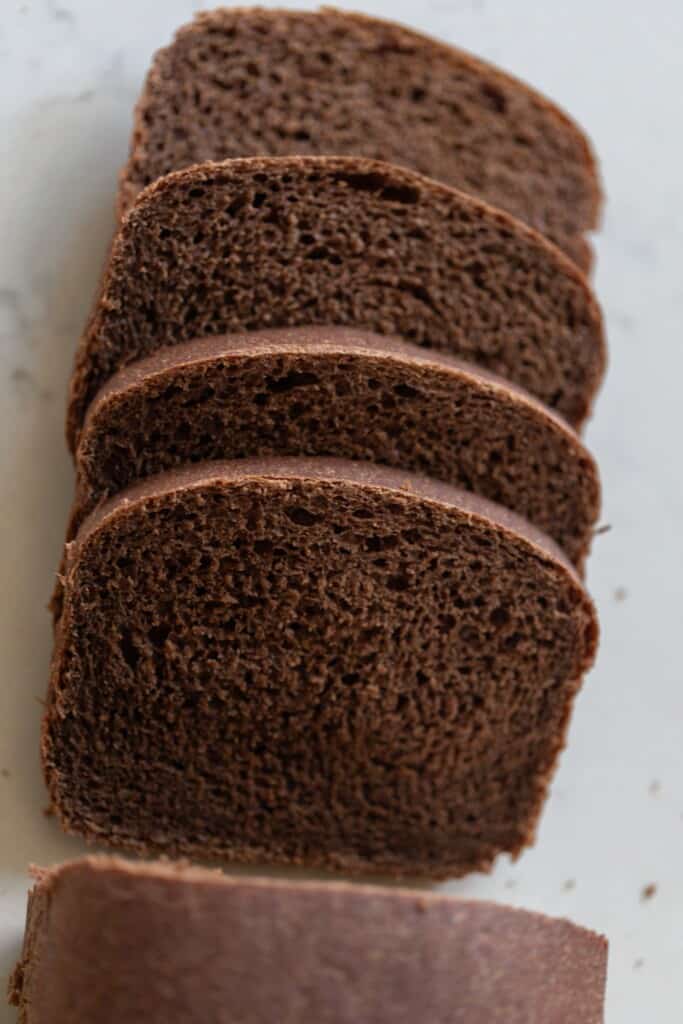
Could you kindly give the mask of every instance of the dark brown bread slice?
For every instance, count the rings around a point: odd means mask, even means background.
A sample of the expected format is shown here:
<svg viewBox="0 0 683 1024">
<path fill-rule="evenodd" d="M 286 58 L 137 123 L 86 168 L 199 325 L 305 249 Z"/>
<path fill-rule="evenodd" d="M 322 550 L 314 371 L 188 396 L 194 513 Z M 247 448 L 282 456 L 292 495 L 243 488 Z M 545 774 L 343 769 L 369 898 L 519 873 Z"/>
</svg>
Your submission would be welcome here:
<svg viewBox="0 0 683 1024">
<path fill-rule="evenodd" d="M 544 535 L 505 509 L 444 484 L 364 463 L 319 459 L 272 459 L 203 464 L 142 482 L 92 514 L 67 552 L 64 611 L 60 620 L 44 727 L 43 758 L 52 806 L 67 831 L 137 852 L 165 852 L 226 861 L 291 863 L 361 872 L 436 877 L 487 868 L 500 851 L 516 854 L 530 842 L 580 682 L 595 653 L 597 630 L 594 608 L 562 552 Z"/>
<path fill-rule="evenodd" d="M 208 338 L 165 349 L 120 371 L 105 384 L 89 408 L 77 455 L 78 495 L 68 539 L 72 538 L 80 522 L 102 501 L 141 479 L 191 462 L 277 455 L 328 455 L 380 463 L 429 476 L 472 490 L 521 514 L 553 538 L 580 567 L 587 555 L 601 502 L 596 464 L 571 429 L 538 402 L 501 380 L 437 352 L 429 352 L 399 340 L 342 328 L 303 328 Z"/>
<path fill-rule="evenodd" d="M 84 858 L 50 870 L 37 871 L 29 900 L 24 951 L 10 983 L 10 1000 L 20 1007 L 20 1024 L 188 1024 L 194 1022 L 369 1024 L 562 1024 L 602 1024 L 608 942 L 603 937 L 566 921 L 490 903 L 459 900 L 435 894 L 345 884 L 227 877 L 217 872 L 171 864 L 131 864 L 116 858 Z"/>
<path fill-rule="evenodd" d="M 274 327 L 338 324 L 398 335 L 424 346 L 447 351 L 517 382 L 578 425 L 587 415 L 604 369 L 605 351 L 600 312 L 585 279 L 575 265 L 539 235 L 504 214 L 465 195 L 404 170 L 353 158 L 310 157 L 238 160 L 198 166 L 160 179 L 140 196 L 114 240 L 98 303 L 78 350 L 71 391 L 68 432 L 73 449 L 88 405 L 101 385 L 118 369 L 163 347 L 207 335 Z"/>
<path fill-rule="evenodd" d="M 307 12 L 224 9 L 201 14 L 178 32 L 173 43 L 156 55 L 137 107 L 129 160 L 121 175 L 120 203 L 122 211 L 129 208 L 140 189 L 167 173 L 199 162 L 246 156 L 314 154 L 366 156 L 405 166 L 487 200 L 548 235 L 585 268 L 590 264 L 590 250 L 582 235 L 597 225 L 601 197 L 597 168 L 588 140 L 564 112 L 524 84 L 469 55 L 396 24 L 342 11 Z"/>
</svg>

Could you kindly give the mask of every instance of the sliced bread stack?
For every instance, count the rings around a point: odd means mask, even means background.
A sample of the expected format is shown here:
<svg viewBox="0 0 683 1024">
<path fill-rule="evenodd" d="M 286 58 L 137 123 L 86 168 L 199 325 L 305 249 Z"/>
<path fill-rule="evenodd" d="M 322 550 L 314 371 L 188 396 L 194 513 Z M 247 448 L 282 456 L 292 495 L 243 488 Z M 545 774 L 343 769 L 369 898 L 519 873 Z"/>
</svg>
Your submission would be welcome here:
<svg viewBox="0 0 683 1024">
<path fill-rule="evenodd" d="M 589 144 L 564 114 L 522 85 L 470 57 L 397 27 L 351 14 L 225 11 L 202 15 L 156 58 L 139 105 L 130 159 L 121 178 L 121 221 L 77 357 L 67 427 L 79 479 L 57 599 L 56 645 L 43 734 L 43 758 L 53 808 L 67 830 L 119 848 L 227 861 L 283 863 L 404 876 L 442 877 L 485 868 L 504 850 L 515 855 L 531 841 L 581 680 L 594 656 L 598 623 L 580 578 L 600 506 L 597 468 L 575 432 L 588 416 L 606 364 L 601 314 L 585 276 L 585 231 L 595 224 L 599 191 Z"/>
<path fill-rule="evenodd" d="M 601 314 L 585 276 L 601 193 L 589 144 L 567 116 L 525 86 L 471 57 L 400 27 L 344 12 L 218 11 L 201 15 L 155 58 L 137 110 L 129 161 L 120 178 L 118 228 L 71 378 L 67 432 L 77 471 L 76 493 L 54 600 L 55 647 L 42 736 L 43 763 L 53 811 L 67 831 L 129 853 L 430 879 L 488 869 L 503 851 L 516 856 L 532 839 L 581 682 L 595 655 L 598 626 L 582 577 L 600 507 L 599 471 L 577 433 L 589 414 L 606 365 Z M 89 858 L 38 874 L 29 901 L 24 951 L 9 985 L 24 1024 L 218 1021 L 465 1024 L 601 1024 L 607 944 L 594 933 L 523 911 L 396 890 L 228 878 L 189 866 Z"/>
</svg>

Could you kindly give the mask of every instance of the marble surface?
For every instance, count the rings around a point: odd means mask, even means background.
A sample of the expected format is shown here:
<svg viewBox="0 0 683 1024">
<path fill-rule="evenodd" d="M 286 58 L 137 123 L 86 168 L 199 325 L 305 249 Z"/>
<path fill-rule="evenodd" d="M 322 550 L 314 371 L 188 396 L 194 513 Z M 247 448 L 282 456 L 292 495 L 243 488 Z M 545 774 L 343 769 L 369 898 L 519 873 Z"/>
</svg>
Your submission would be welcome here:
<svg viewBox="0 0 683 1024">
<path fill-rule="evenodd" d="M 603 632 L 601 655 L 578 703 L 570 738 L 534 848 L 515 865 L 502 861 L 490 877 L 475 877 L 449 887 L 455 893 L 501 900 L 571 917 L 610 935 L 611 945 L 607 1024 L 676 1024 L 683 1019 L 683 671 L 679 645 L 683 628 L 683 534 L 682 427 L 683 215 L 680 202 L 683 104 L 683 7 L 678 0 L 576 0 L 571 4 L 540 4 L 535 0 L 366 0 L 365 10 L 407 21 L 499 62 L 557 99 L 589 129 L 601 159 L 609 201 L 598 246 L 596 284 L 608 321 L 612 368 L 587 438 L 601 461 L 604 478 L 604 521 L 612 527 L 596 544 L 588 581 L 600 608 Z M 51 641 L 46 605 L 61 544 L 72 479 L 62 434 L 64 396 L 74 343 L 85 317 L 111 229 L 115 175 L 126 151 L 132 105 L 152 51 L 202 4 L 183 0 L 37 0 L 1 0 L 0 15 L 0 647 L 0 972 L 4 976 L 17 955 L 23 923 L 27 862 L 50 863 L 81 852 L 81 843 L 67 840 L 42 812 L 46 802 L 37 760 L 38 727 Z M 0 1022 L 15 1020 L 13 1012 L 0 1007 Z"/>
</svg>

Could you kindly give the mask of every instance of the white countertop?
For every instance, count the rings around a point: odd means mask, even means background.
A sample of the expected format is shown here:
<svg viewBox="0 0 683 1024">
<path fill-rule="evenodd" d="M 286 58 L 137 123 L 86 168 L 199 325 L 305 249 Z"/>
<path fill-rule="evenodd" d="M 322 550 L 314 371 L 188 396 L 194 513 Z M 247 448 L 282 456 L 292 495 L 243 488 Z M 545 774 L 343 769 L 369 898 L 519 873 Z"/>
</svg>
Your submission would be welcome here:
<svg viewBox="0 0 683 1024">
<path fill-rule="evenodd" d="M 502 861 L 491 877 L 475 877 L 448 887 L 458 894 L 496 899 L 567 916 L 608 934 L 611 944 L 607 1024 L 679 1024 L 683 1018 L 683 494 L 683 211 L 683 4 L 678 0 L 578 0 L 541 5 L 537 0 L 365 0 L 363 10 L 405 21 L 498 62 L 562 103 L 590 132 L 602 162 L 608 201 L 595 282 L 606 314 L 611 348 L 611 370 L 587 439 L 601 462 L 604 479 L 604 519 L 613 529 L 597 540 L 588 580 L 601 612 L 603 638 L 599 661 L 582 694 L 535 848 L 514 865 Z M 24 917 L 27 863 L 51 863 L 83 851 L 42 814 L 46 800 L 37 763 L 38 728 L 51 642 L 46 605 L 63 535 L 72 479 L 63 439 L 64 397 L 74 344 L 85 318 L 111 229 L 115 175 L 126 154 L 132 107 L 151 53 L 203 4 L 188 0 L 1 0 L 0 13 L 0 579 L 0 976 L 6 975 L 18 952 Z M 0 1003 L 0 1023 L 16 1020 Z M 277 6 L 315 7 L 304 1 Z"/>
</svg>

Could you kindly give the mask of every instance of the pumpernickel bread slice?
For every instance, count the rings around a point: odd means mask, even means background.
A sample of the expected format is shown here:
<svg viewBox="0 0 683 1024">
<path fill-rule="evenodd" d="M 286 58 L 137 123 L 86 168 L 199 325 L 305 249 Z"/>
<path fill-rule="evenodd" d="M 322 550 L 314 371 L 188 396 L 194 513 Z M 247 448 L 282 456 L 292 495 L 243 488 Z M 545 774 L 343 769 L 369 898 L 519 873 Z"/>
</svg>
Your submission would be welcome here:
<svg viewBox="0 0 683 1024">
<path fill-rule="evenodd" d="M 580 567 L 589 550 L 601 500 L 596 463 L 565 422 L 516 387 L 447 355 L 360 330 L 315 327 L 212 337 L 164 349 L 120 371 L 103 386 L 90 406 L 77 454 L 77 498 L 68 539 L 97 504 L 144 478 L 196 461 L 284 455 L 336 456 L 385 464 L 464 487 L 510 508 L 549 534 Z"/>
<path fill-rule="evenodd" d="M 206 335 L 264 328 L 332 324 L 365 328 L 452 353 L 514 380 L 577 425 L 585 419 L 604 370 L 605 350 L 600 312 L 583 275 L 560 251 L 521 223 L 468 196 L 404 170 L 357 158 L 295 157 L 239 160 L 198 166 L 163 177 L 141 195 L 115 238 L 96 307 L 78 351 L 71 390 L 68 432 L 73 449 L 88 405 L 102 384 L 119 369 L 163 347 Z"/>
<path fill-rule="evenodd" d="M 120 207 L 125 212 L 141 189 L 167 173 L 199 162 L 246 156 L 316 154 L 365 156 L 403 165 L 489 201 L 549 236 L 585 268 L 590 264 L 590 251 L 583 234 L 597 225 L 600 203 L 598 172 L 588 139 L 563 111 L 524 84 L 468 54 L 399 25 L 348 12 L 327 9 L 316 12 L 224 9 L 203 13 L 178 31 L 172 45 L 157 52 L 137 107 L 130 156 L 121 176 Z"/>
<path fill-rule="evenodd" d="M 553 542 L 514 514 L 467 492 L 395 470 L 342 460 L 274 459 L 203 464 L 143 481 L 91 515 L 68 550 L 63 611 L 59 624 L 43 734 L 43 760 L 53 808 L 67 831 L 133 851 L 189 855 L 208 860 L 302 864 L 356 872 L 437 877 L 488 868 L 499 852 L 517 853 L 530 842 L 580 682 L 595 654 L 597 627 L 594 608 L 569 563 Z"/>
<path fill-rule="evenodd" d="M 227 877 L 217 872 L 168 863 L 134 864 L 114 858 L 84 858 L 49 870 L 37 870 L 29 901 L 23 954 L 10 982 L 10 1000 L 20 1007 L 20 1024 L 187 1024 L 197 1022 L 368 1024 L 538 1024 L 602 1024 L 608 943 L 603 937 L 565 921 L 503 906 L 411 891 L 344 884 Z"/>
</svg>

